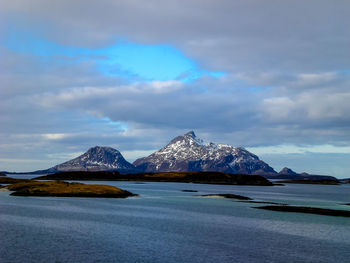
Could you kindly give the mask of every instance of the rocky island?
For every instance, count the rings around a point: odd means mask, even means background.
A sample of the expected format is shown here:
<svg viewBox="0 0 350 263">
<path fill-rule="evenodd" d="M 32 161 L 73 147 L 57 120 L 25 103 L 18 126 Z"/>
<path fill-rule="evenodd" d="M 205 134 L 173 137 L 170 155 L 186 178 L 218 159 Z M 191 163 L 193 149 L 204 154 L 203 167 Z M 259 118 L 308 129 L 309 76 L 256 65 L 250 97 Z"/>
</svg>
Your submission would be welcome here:
<svg viewBox="0 0 350 263">
<path fill-rule="evenodd" d="M 227 194 L 214 194 L 200 195 L 203 197 L 209 197 L 220 198 L 224 198 L 240 200 L 252 200 L 251 198 L 244 196 L 235 194 L 231 194 L 229 193 Z"/>
</svg>

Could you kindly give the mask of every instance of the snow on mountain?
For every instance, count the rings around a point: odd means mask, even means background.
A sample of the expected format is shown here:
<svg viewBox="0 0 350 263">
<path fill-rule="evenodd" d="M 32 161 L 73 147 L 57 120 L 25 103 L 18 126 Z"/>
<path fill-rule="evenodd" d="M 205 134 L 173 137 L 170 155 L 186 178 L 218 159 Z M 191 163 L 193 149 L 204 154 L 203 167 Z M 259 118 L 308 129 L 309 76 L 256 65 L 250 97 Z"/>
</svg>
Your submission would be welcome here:
<svg viewBox="0 0 350 263">
<path fill-rule="evenodd" d="M 272 168 L 262 161 L 255 155 L 241 147 L 235 147 L 225 144 L 206 143 L 195 135 L 193 131 L 191 131 L 181 136 L 175 138 L 167 145 L 158 151 L 147 157 L 141 158 L 137 160 L 133 163 L 136 167 L 146 172 L 188 171 L 217 171 L 240 174 L 273 174 L 277 173 Z"/>
</svg>

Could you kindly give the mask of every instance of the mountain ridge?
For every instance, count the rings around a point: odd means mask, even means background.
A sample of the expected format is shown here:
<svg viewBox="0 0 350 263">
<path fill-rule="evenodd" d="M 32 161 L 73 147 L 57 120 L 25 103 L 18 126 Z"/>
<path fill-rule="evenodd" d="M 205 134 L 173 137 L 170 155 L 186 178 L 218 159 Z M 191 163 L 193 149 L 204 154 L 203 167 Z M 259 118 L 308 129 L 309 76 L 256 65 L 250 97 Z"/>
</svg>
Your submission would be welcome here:
<svg viewBox="0 0 350 263">
<path fill-rule="evenodd" d="M 31 174 L 42 174 L 72 171 L 117 171 L 124 174 L 148 172 L 149 173 L 169 172 L 184 171 L 195 171 L 220 172 L 236 174 L 261 175 L 270 179 L 310 179 L 314 180 L 321 179 L 336 179 L 335 177 L 322 175 L 313 175 L 305 173 L 298 174 L 289 168 L 285 167 L 278 173 L 266 163 L 259 159 L 259 157 L 242 147 L 236 147 L 226 144 L 218 144 L 211 142 L 207 142 L 197 137 L 193 131 L 189 131 L 183 135 L 178 136 L 174 138 L 166 145 L 159 150 L 146 157 L 140 158 L 136 160 L 132 164 L 125 160 L 121 153 L 117 150 L 107 146 L 96 146 L 89 149 L 83 154 L 73 159 L 57 165 L 45 170 L 40 170 L 28 173 Z"/>
<path fill-rule="evenodd" d="M 257 174 L 261 175 L 274 174 L 278 174 L 275 170 L 267 164 L 262 161 L 255 155 L 251 153 L 242 147 L 236 147 L 226 144 L 217 144 L 212 142 L 206 143 L 195 135 L 194 131 L 191 131 L 181 136 L 178 136 L 173 139 L 165 146 L 158 151 L 153 153 L 147 157 L 139 158 L 132 164 L 144 172 L 158 172 L 181 171 L 217 171 L 235 174 Z"/>
</svg>

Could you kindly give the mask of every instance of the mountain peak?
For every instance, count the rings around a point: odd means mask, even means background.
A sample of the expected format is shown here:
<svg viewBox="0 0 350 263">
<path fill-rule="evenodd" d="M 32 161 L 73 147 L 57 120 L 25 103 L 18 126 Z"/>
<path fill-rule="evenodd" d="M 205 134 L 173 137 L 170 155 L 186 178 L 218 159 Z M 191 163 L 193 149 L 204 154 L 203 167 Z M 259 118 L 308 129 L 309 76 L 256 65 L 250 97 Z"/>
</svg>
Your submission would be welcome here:
<svg viewBox="0 0 350 263">
<path fill-rule="evenodd" d="M 185 134 L 183 135 L 189 137 L 196 138 L 196 136 L 194 132 L 195 131 L 190 131 Z"/>
<path fill-rule="evenodd" d="M 95 146 L 90 148 L 89 148 L 87 152 L 87 153 L 90 152 L 107 152 L 120 154 L 121 153 L 117 150 L 111 147 L 105 146 Z"/>
<path fill-rule="evenodd" d="M 285 167 L 278 173 L 281 175 L 299 175 L 291 169 L 287 167 Z"/>
<path fill-rule="evenodd" d="M 97 146 L 99 145 L 89 148 L 89 150 L 95 149 L 96 150 L 106 150 L 119 151 L 111 147 L 107 146 Z"/>
</svg>

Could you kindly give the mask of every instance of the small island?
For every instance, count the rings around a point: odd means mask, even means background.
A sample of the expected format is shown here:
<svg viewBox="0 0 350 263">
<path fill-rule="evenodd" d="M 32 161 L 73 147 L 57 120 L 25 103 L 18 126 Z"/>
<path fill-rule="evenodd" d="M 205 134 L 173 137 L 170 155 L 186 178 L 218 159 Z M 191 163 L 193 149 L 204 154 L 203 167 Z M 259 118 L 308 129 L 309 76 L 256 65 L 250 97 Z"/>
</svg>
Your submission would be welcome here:
<svg viewBox="0 0 350 263">
<path fill-rule="evenodd" d="M 201 195 L 199 196 L 206 197 L 223 198 L 233 199 L 242 200 L 253 200 L 250 198 L 245 196 L 233 194 L 227 193 L 229 194 L 213 194 Z"/>
<path fill-rule="evenodd" d="M 321 215 L 334 216 L 350 217 L 350 211 L 344 210 L 327 209 L 311 207 L 296 206 L 282 205 L 274 205 L 270 206 L 264 206 L 254 207 L 252 208 L 261 209 L 274 211 L 285 212 L 290 212 L 305 213 Z"/>
<path fill-rule="evenodd" d="M 18 196 L 44 196 L 67 197 L 88 197 L 119 198 L 124 198 L 133 196 L 137 196 L 132 193 L 127 191 L 113 186 L 107 185 L 86 184 L 78 183 L 70 183 L 62 181 L 53 181 L 41 182 L 33 180 L 25 180 L 27 181 L 18 182 L 8 185 L 7 185 L 2 188 L 14 192 L 9 195 Z"/>
<path fill-rule="evenodd" d="M 288 204 L 282 203 L 273 202 L 265 201 L 256 201 L 250 200 L 248 201 L 239 201 L 242 202 L 250 203 L 259 204 L 263 204 L 278 205 L 284 205 L 284 206 Z"/>
</svg>

